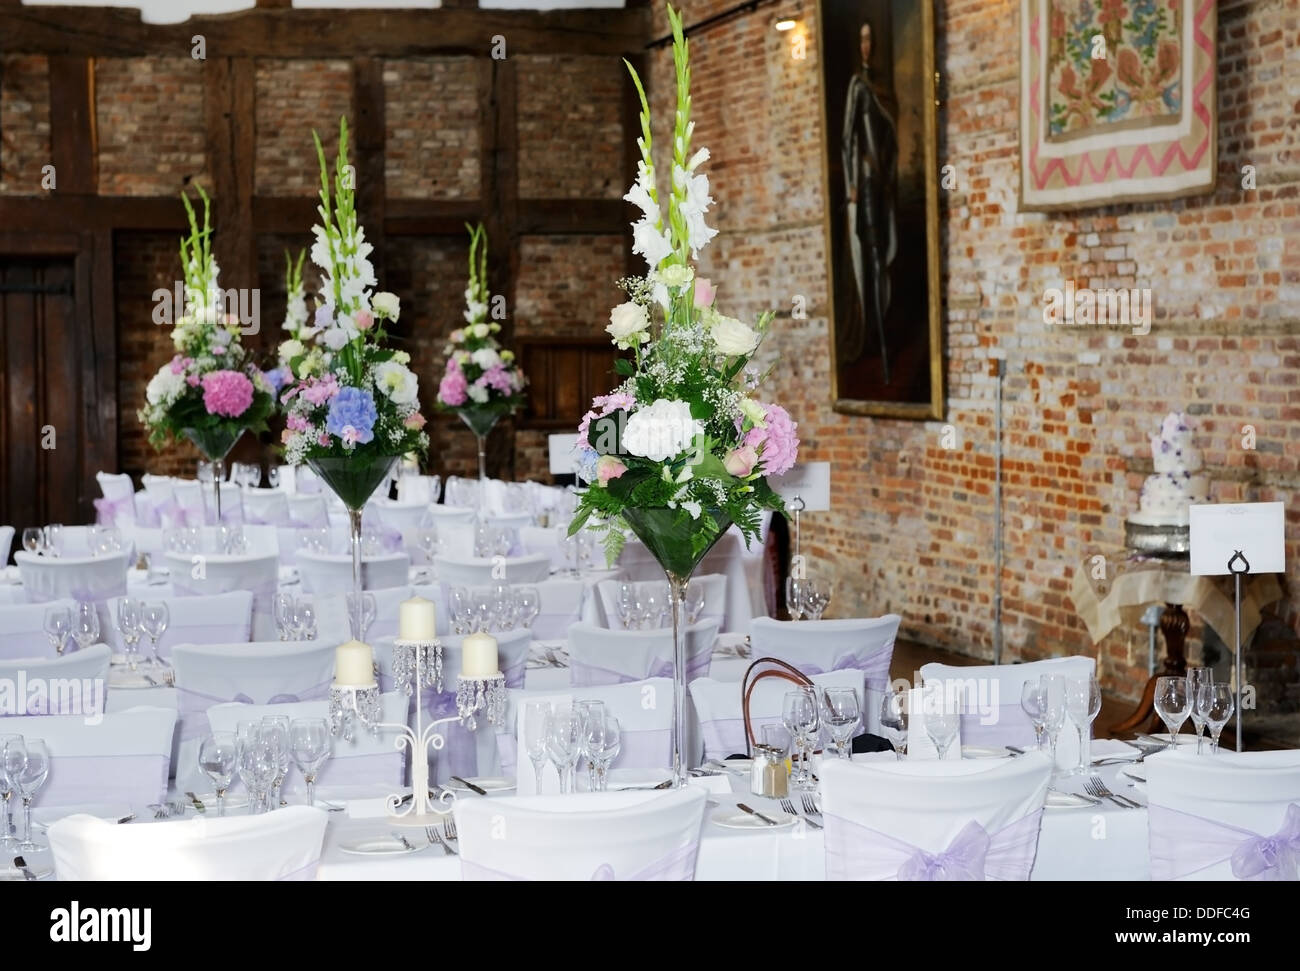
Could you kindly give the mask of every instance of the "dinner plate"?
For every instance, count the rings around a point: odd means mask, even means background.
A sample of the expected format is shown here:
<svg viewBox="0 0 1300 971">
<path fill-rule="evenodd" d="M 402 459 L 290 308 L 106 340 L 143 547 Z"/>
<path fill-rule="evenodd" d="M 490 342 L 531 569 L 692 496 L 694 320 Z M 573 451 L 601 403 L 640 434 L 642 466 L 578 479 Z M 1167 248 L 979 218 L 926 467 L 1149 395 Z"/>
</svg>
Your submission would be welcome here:
<svg viewBox="0 0 1300 971">
<path fill-rule="evenodd" d="M 1005 749 L 984 746 L 962 745 L 961 750 L 962 759 L 998 759 L 1010 757 L 1012 753 Z"/>
<path fill-rule="evenodd" d="M 508 779 L 500 777 L 468 777 L 468 781 L 488 792 L 502 792 L 514 790 L 516 786 L 514 782 Z M 467 786 L 458 781 L 448 780 L 444 785 L 448 788 L 461 792 L 470 792 Z"/>
<path fill-rule="evenodd" d="M 801 817 L 774 810 L 762 809 L 764 815 L 775 821 L 776 825 L 771 825 L 755 816 L 733 808 L 728 807 L 720 810 L 712 815 L 711 820 L 722 827 L 749 830 L 775 830 L 794 825 Z"/>
<path fill-rule="evenodd" d="M 1045 801 L 1045 808 L 1052 809 L 1078 808 L 1096 805 L 1088 799 L 1076 794 L 1052 790 L 1048 790 Z"/>
<path fill-rule="evenodd" d="M 403 855 L 425 848 L 414 841 L 409 850 L 394 838 L 390 836 L 371 838 L 340 844 L 338 848 L 341 852 L 352 855 L 372 856 Z"/>
</svg>

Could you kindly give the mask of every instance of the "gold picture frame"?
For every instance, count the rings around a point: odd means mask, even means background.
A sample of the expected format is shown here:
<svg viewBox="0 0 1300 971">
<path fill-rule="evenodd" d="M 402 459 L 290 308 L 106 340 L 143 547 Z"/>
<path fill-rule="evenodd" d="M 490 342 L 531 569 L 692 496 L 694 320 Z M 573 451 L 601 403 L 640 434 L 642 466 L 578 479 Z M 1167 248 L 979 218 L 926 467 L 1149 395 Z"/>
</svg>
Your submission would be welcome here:
<svg viewBox="0 0 1300 971">
<path fill-rule="evenodd" d="M 938 76 L 935 70 L 934 14 L 931 0 L 817 0 L 822 79 L 821 98 L 825 241 L 833 410 L 847 414 L 919 420 L 942 419 L 945 406 L 943 333 L 941 315 L 937 142 Z M 880 163 L 859 161 L 863 172 L 885 174 L 874 181 L 846 177 L 845 131 L 853 141 L 869 126 L 895 136 L 891 163 L 888 147 L 879 149 Z M 890 187 L 867 191 L 868 203 L 850 202 L 847 182 Z M 924 258 L 924 294 L 917 294 L 915 266 Z M 849 124 L 849 115 L 881 120 Z M 862 59 L 863 44 L 870 48 L 865 69 Z M 855 159 L 878 155 L 851 151 Z M 866 306 L 883 308 L 883 313 L 862 309 Z M 862 142 L 883 141 L 868 135 Z"/>
</svg>

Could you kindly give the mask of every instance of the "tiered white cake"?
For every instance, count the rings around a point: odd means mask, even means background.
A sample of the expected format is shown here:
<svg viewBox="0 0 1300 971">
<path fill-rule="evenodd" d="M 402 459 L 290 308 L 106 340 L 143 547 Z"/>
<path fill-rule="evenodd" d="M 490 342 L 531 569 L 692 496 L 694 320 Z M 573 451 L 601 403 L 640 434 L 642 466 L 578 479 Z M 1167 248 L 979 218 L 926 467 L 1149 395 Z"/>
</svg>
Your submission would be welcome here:
<svg viewBox="0 0 1300 971">
<path fill-rule="evenodd" d="M 1189 519 L 1189 506 L 1194 503 L 1206 503 L 1209 497 L 1209 477 L 1198 473 L 1202 467 L 1201 453 L 1193 444 L 1193 429 L 1184 413 L 1171 413 L 1165 417 L 1158 435 L 1152 437 L 1151 444 L 1155 473 L 1146 479 L 1140 493 L 1139 512 L 1129 517 L 1129 522 L 1145 526 L 1187 526 Z"/>
</svg>

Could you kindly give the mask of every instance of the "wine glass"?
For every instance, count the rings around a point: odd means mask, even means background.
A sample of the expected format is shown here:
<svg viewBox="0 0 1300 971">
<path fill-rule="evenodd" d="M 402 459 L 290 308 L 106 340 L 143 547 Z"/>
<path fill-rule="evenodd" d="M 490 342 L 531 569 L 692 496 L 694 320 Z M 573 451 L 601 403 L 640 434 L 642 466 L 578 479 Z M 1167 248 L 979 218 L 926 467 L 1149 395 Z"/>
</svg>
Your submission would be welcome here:
<svg viewBox="0 0 1300 971">
<path fill-rule="evenodd" d="M 50 523 L 43 528 L 42 542 L 45 552 L 56 559 L 61 555 L 63 540 L 63 525 L 58 523 Z"/>
<path fill-rule="evenodd" d="M 531 586 L 523 586 L 516 590 L 515 597 L 518 619 L 518 625 L 523 628 L 530 628 L 540 611 L 540 593 L 537 587 Z"/>
<path fill-rule="evenodd" d="M 262 719 L 262 737 L 267 740 L 274 750 L 277 762 L 277 771 L 271 786 L 272 807 L 289 805 L 283 798 L 282 791 L 292 759 L 291 740 L 290 733 L 291 721 L 288 716 L 265 715 Z"/>
<path fill-rule="evenodd" d="M 72 631 L 72 610 L 67 607 L 52 607 L 45 612 L 44 623 L 44 631 L 57 655 L 63 655 L 67 639 Z"/>
<path fill-rule="evenodd" d="M 1079 759 L 1075 767 L 1066 774 L 1085 774 L 1090 768 L 1090 747 L 1091 725 L 1101 708 L 1101 692 L 1097 677 L 1091 676 L 1087 678 L 1072 678 L 1067 680 L 1065 691 L 1065 704 L 1068 718 L 1074 725 L 1078 733 L 1079 745 Z"/>
<path fill-rule="evenodd" d="M 292 756 L 305 778 L 307 790 L 307 806 L 314 806 L 314 791 L 317 776 L 321 767 L 331 754 L 331 736 L 327 720 L 320 718 L 302 718 L 293 720 L 290 730 L 290 741 Z"/>
<path fill-rule="evenodd" d="M 621 750 L 621 725 L 616 717 L 607 713 L 602 717 L 601 746 L 595 754 L 596 768 L 596 791 L 607 791 L 607 775 L 612 762 L 616 760 Z"/>
<path fill-rule="evenodd" d="M 1029 679 L 1022 684 L 1020 703 L 1022 709 L 1031 721 L 1034 729 L 1037 748 L 1041 751 L 1046 744 L 1045 729 L 1046 696 L 1041 679 Z"/>
<path fill-rule="evenodd" d="M 806 607 L 805 603 L 806 597 L 806 579 L 789 576 L 786 581 L 786 599 L 787 609 L 791 620 L 800 620 L 804 618 Z"/>
<path fill-rule="evenodd" d="M 158 644 L 159 640 L 167 629 L 169 624 L 169 609 L 164 601 L 144 603 L 141 613 L 141 625 L 145 633 L 151 637 L 152 662 L 155 667 L 160 669 L 166 666 L 158 652 Z"/>
<path fill-rule="evenodd" d="M 944 684 L 940 682 L 924 686 L 923 693 L 925 724 L 927 732 L 937 751 L 939 760 L 945 759 L 950 748 L 958 736 L 960 724 L 960 706 L 956 693 L 946 689 Z"/>
<path fill-rule="evenodd" d="M 465 634 L 470 632 L 473 619 L 473 603 L 468 588 L 461 586 L 451 588 L 449 599 L 449 607 L 454 633 L 459 634 Z"/>
<path fill-rule="evenodd" d="M 25 762 L 13 781 L 16 789 L 21 796 L 24 815 L 24 840 L 18 844 L 17 849 L 24 852 L 33 852 L 43 848 L 33 840 L 31 813 L 33 798 L 47 779 L 50 766 L 49 753 L 46 744 L 42 739 L 28 738 L 25 742 Z"/>
<path fill-rule="evenodd" d="M 1220 734 L 1235 710 L 1235 702 L 1232 687 L 1226 683 L 1209 683 L 1198 686 L 1197 705 L 1202 711 L 1212 736 L 1211 754 L 1218 754 L 1220 750 Z"/>
<path fill-rule="evenodd" d="M 273 604 L 273 614 L 279 636 L 279 640 L 283 642 L 291 640 L 293 635 L 294 621 L 294 598 L 292 594 L 277 591 Z"/>
<path fill-rule="evenodd" d="M 1157 679 L 1154 700 L 1155 710 L 1169 730 L 1170 739 L 1166 749 L 1174 749 L 1177 745 L 1177 735 L 1190 713 L 1191 699 L 1188 694 L 1188 682 L 1186 677 L 1165 676 Z"/>
<path fill-rule="evenodd" d="M 1190 715 L 1196 734 L 1198 755 L 1202 754 L 1203 739 L 1206 722 L 1204 714 L 1200 709 L 1199 700 L 1199 688 L 1203 685 L 1213 684 L 1213 673 L 1211 668 L 1205 667 L 1193 667 L 1189 666 L 1186 675 L 1188 682 L 1188 691 L 1192 702 L 1190 710 Z"/>
<path fill-rule="evenodd" d="M 141 618 L 141 603 L 128 597 L 122 597 L 117 604 L 117 625 L 122 638 L 124 649 L 130 670 L 136 671 L 138 662 L 138 644 L 143 634 Z"/>
<path fill-rule="evenodd" d="M 41 527 L 28 527 L 23 529 L 22 534 L 22 543 L 23 547 L 27 552 L 39 555 L 42 551 L 43 545 L 43 533 Z"/>
<path fill-rule="evenodd" d="M 589 791 L 596 791 L 596 759 L 603 746 L 603 720 L 605 713 L 604 702 L 596 700 L 578 700 L 573 705 L 581 720 L 580 755 L 586 757 L 587 765 Z M 589 744 L 587 733 L 589 728 L 596 733 Z"/>
<path fill-rule="evenodd" d="M 882 700 L 880 721 L 882 729 L 893 747 L 898 761 L 905 758 L 908 738 L 908 704 L 909 696 L 906 691 L 887 690 Z"/>
<path fill-rule="evenodd" d="M 638 611 L 637 594 L 635 585 L 630 582 L 620 582 L 617 604 L 617 613 L 624 629 L 632 629 L 634 618 Z"/>
<path fill-rule="evenodd" d="M 317 635 L 316 622 L 316 614 L 313 601 L 307 598 L 301 598 L 295 601 L 293 619 L 294 628 L 297 640 L 315 640 Z"/>
<path fill-rule="evenodd" d="M 666 596 L 656 587 L 647 592 L 643 600 L 644 609 L 642 617 L 644 627 L 655 628 L 662 626 L 661 618 L 666 604 Z"/>
<path fill-rule="evenodd" d="M 536 782 L 536 793 L 540 794 L 542 790 L 542 775 L 548 755 L 548 744 L 549 719 L 552 709 L 550 702 L 527 702 L 524 711 L 524 745 L 527 755 L 534 767 Z"/>
<path fill-rule="evenodd" d="M 100 628 L 98 611 L 96 605 L 92 602 L 78 601 L 72 619 L 72 635 L 80 650 L 84 650 L 97 642 L 100 635 Z"/>
<path fill-rule="evenodd" d="M 819 703 L 812 685 L 804 685 L 793 691 L 787 692 L 783 699 L 782 722 L 789 732 L 800 753 L 799 769 L 791 783 L 795 789 L 812 789 L 816 787 L 808 763 L 820 731 Z"/>
<path fill-rule="evenodd" d="M 417 544 L 424 554 L 428 563 L 432 563 L 437 552 L 438 542 L 438 532 L 435 526 L 421 526 L 417 531 Z"/>
<path fill-rule="evenodd" d="M 561 793 L 573 793 L 573 771 L 581 750 L 581 716 L 572 709 L 557 709 L 551 715 L 548 721 L 548 755 L 559 773 L 561 782 Z"/>
<path fill-rule="evenodd" d="M 279 760 L 273 742 L 265 737 L 262 725 L 258 722 L 240 722 L 237 726 L 237 766 L 239 774 L 250 794 L 252 815 L 269 811 L 267 796 L 276 776 L 279 772 Z"/>
<path fill-rule="evenodd" d="M 204 738 L 201 744 L 198 758 L 200 769 L 212 780 L 216 797 L 218 817 L 224 816 L 224 801 L 226 793 L 232 781 L 237 762 L 238 751 L 235 734 L 230 732 L 214 732 Z"/>
<path fill-rule="evenodd" d="M 377 617 L 377 604 L 373 594 L 366 592 L 362 594 L 360 616 L 359 639 L 364 640 L 367 631 Z M 347 608 L 350 620 L 355 620 L 357 616 L 356 601 L 356 593 L 347 593 L 346 598 Z"/>
<path fill-rule="evenodd" d="M 833 587 L 831 581 L 821 578 L 811 578 L 806 581 L 807 587 L 806 597 L 807 609 L 811 614 L 811 619 L 820 620 L 831 599 Z"/>
<path fill-rule="evenodd" d="M 15 779 L 25 764 L 26 755 L 23 736 L 18 734 L 0 734 L 0 794 L 3 798 L 5 815 L 3 832 L 0 836 L 0 845 L 12 848 L 18 843 L 14 830 L 11 798 L 17 789 Z"/>
<path fill-rule="evenodd" d="M 1048 738 L 1051 757 L 1055 773 L 1056 755 L 1060 732 L 1066 719 L 1065 694 L 1065 676 L 1056 674 L 1042 676 L 1040 680 L 1043 697 L 1043 711 L 1044 729 Z"/>
<path fill-rule="evenodd" d="M 279 466 L 275 465 L 271 465 L 268 469 L 268 482 L 271 489 L 275 490 L 279 489 L 281 482 L 281 474 Z"/>
<path fill-rule="evenodd" d="M 705 599 L 703 587 L 698 585 L 688 585 L 684 602 L 687 624 L 694 625 L 702 613 Z"/>
<path fill-rule="evenodd" d="M 838 757 L 842 759 L 851 759 L 850 741 L 860 721 L 861 715 L 856 689 L 849 687 L 833 687 L 825 689 L 823 693 L 824 711 L 824 721 L 835 745 Z"/>
</svg>

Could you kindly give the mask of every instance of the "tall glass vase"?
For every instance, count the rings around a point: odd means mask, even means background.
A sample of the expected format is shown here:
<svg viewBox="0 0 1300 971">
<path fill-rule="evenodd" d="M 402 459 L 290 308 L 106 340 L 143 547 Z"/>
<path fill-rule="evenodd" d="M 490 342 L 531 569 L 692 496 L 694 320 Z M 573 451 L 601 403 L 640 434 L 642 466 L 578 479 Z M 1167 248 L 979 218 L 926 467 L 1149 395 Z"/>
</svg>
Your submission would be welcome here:
<svg viewBox="0 0 1300 971">
<path fill-rule="evenodd" d="M 379 486 L 388 476 L 393 464 L 401 457 L 393 455 L 355 454 L 351 456 L 308 459 L 308 464 L 344 504 L 349 513 L 350 540 L 354 594 L 349 615 L 352 638 L 362 640 L 363 587 L 362 570 L 362 515 L 364 506 Z"/>
<path fill-rule="evenodd" d="M 221 483 L 224 477 L 225 459 L 246 429 L 241 426 L 221 425 L 207 428 L 187 428 L 182 430 L 184 435 L 193 443 L 207 461 L 211 462 L 213 473 L 214 507 L 217 526 L 221 524 Z"/>
<path fill-rule="evenodd" d="M 477 442 L 477 448 L 479 475 L 480 483 L 486 481 L 486 440 L 492 429 L 503 414 L 496 410 L 462 408 L 458 412 L 461 419 L 474 434 Z"/>
<path fill-rule="evenodd" d="M 692 519 L 684 510 L 663 508 L 624 509 L 622 517 L 664 570 L 669 585 L 673 635 L 673 725 L 672 732 L 673 788 L 681 788 L 687 782 L 686 663 L 685 613 L 683 607 L 690 578 L 702 559 L 730 527 L 731 521 L 718 509 L 704 509 L 699 520 Z M 717 532 L 707 543 L 697 548 L 692 538 L 703 532 L 705 516 L 718 527 Z"/>
</svg>

